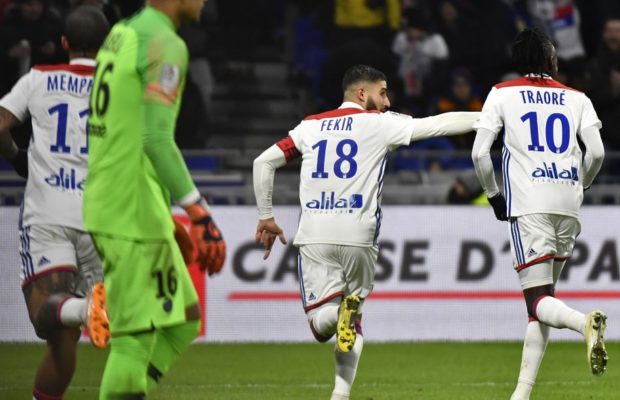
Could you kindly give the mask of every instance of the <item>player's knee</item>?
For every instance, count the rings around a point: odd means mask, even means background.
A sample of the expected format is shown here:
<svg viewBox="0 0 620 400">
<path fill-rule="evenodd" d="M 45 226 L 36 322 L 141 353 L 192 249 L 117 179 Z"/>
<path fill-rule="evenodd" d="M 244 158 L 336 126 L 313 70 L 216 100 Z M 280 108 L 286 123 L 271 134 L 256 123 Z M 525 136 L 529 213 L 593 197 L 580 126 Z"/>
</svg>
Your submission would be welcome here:
<svg viewBox="0 0 620 400">
<path fill-rule="evenodd" d="M 333 335 L 334 334 L 326 335 L 319 332 L 318 332 L 314 325 L 312 318 L 309 318 L 308 322 L 309 322 L 310 329 L 314 337 L 318 342 L 323 343 L 328 341 Z"/>
<path fill-rule="evenodd" d="M 544 285 L 530 288 L 523 290 L 524 294 L 528 315 L 536 319 L 536 307 L 538 303 L 543 297 L 548 296 L 554 297 L 554 289 L 553 285 Z"/>
<path fill-rule="evenodd" d="M 68 295 L 65 293 L 57 293 L 51 295 L 35 310 L 30 313 L 30 318 L 36 334 L 39 338 L 47 340 L 51 339 L 53 335 L 62 325 L 58 318 L 58 307 Z"/>
</svg>

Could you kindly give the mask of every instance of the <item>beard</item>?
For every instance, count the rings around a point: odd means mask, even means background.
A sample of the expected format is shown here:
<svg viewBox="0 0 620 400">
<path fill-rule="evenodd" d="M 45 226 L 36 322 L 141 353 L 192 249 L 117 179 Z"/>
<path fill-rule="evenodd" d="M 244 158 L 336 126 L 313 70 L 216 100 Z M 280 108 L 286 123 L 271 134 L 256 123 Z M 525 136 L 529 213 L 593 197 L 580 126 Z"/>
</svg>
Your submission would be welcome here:
<svg viewBox="0 0 620 400">
<path fill-rule="evenodd" d="M 381 112 L 385 112 L 387 109 L 387 107 L 383 107 L 382 109 L 379 109 L 373 99 L 369 97 L 367 102 L 366 105 L 366 110 L 369 111 L 377 110 Z"/>
</svg>

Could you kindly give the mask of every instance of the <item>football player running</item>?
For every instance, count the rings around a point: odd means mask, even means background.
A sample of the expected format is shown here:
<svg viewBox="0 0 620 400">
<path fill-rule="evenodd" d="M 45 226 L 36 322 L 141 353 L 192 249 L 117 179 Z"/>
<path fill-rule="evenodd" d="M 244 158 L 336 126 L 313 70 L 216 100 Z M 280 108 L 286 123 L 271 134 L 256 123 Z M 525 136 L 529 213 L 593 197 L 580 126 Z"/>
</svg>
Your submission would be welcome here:
<svg viewBox="0 0 620 400">
<path fill-rule="evenodd" d="M 378 252 L 377 240 L 382 219 L 381 196 L 387 156 L 390 151 L 415 141 L 433 137 L 470 132 L 479 112 L 454 112 L 421 119 L 386 111 L 390 105 L 385 74 L 371 67 L 357 64 L 345 73 L 342 85 L 345 100 L 338 109 L 307 117 L 282 140 L 265 151 L 254 162 L 253 178 L 259 218 L 255 239 L 264 246 L 264 258 L 268 257 L 276 238 L 286 244 L 285 234 L 273 218 L 272 195 L 275 170 L 298 157 L 302 157 L 300 190 L 301 216 L 294 243 L 299 249 L 298 267 L 302 302 L 313 334 L 318 342 L 326 342 L 336 333 L 335 361 L 336 365 L 335 384 L 331 398 L 335 400 L 348 399 L 355 376 L 363 345 L 361 322 L 363 302 L 372 291 Z"/>
<path fill-rule="evenodd" d="M 14 165 L 17 173 L 27 179 L 19 225 L 22 287 L 30 319 L 38 336 L 47 341 L 47 349 L 39 365 L 33 385 L 33 398 L 39 400 L 61 399 L 71 380 L 76 366 L 76 344 L 81 332 L 80 326 L 86 325 L 92 342 L 96 347 L 106 347 L 109 336 L 101 264 L 89 234 L 85 232 L 82 216 L 82 192 L 87 170 L 87 129 L 88 103 L 95 63 L 94 58 L 109 29 L 106 17 L 95 7 L 84 6 L 76 9 L 67 17 L 62 44 L 70 58 L 69 64 L 36 66 L 19 80 L 9 93 L 0 102 L 0 153 Z M 26 120 L 29 115 L 32 120 L 33 135 L 28 150 L 18 149 L 9 131 L 12 127 Z"/>
<path fill-rule="evenodd" d="M 472 154 L 476 172 L 498 220 L 508 221 L 513 265 L 518 274 L 525 299 L 529 320 L 525 336 L 520 374 L 511 400 L 528 400 L 548 341 L 550 327 L 571 329 L 583 335 L 587 346 L 587 360 L 593 374 L 600 375 L 605 372 L 607 361 L 604 339 L 606 316 L 602 311 L 594 311 L 586 315 L 569 307 L 554 296 L 555 286 L 567 258 L 571 255 L 576 238 L 580 231 L 579 212 L 584 190 L 590 187 L 602 164 L 604 151 L 599 131 L 601 124 L 591 102 L 586 95 L 562 84 L 553 79 L 557 72 L 557 59 L 554 47 L 548 38 L 538 31 L 526 29 L 517 36 L 513 44 L 513 62 L 524 77 L 495 85 L 486 99 L 479 122 L 475 124 L 477 132 Z M 505 129 L 502 165 L 504 194 L 499 192 L 489 151 L 501 128 Z M 587 151 L 583 157 L 578 142 L 578 136 L 585 145 Z"/>
</svg>

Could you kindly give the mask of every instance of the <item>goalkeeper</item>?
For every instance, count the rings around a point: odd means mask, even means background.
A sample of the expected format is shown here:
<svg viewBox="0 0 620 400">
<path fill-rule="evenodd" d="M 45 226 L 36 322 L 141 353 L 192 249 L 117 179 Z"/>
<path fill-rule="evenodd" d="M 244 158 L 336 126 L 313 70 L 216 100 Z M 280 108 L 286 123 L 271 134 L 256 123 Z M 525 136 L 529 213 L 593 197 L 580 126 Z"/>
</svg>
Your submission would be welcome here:
<svg viewBox="0 0 620 400">
<path fill-rule="evenodd" d="M 187 48 L 175 31 L 182 22 L 199 19 L 204 0 L 151 0 L 143 10 L 129 19 L 121 21 L 114 26 L 97 56 L 97 66 L 91 95 L 89 125 L 89 174 L 84 193 L 84 213 L 86 229 L 90 232 L 103 261 L 111 334 L 111 349 L 101 382 L 100 399 L 143 398 L 157 383 L 198 334 L 200 325 L 198 298 L 175 238 L 169 200 L 170 196 L 186 210 L 192 222 L 190 232 L 198 249 L 198 262 L 202 270 L 210 274 L 219 272 L 223 265 L 225 256 L 225 242 L 213 221 L 206 203 L 197 190 L 174 140 L 174 130 L 185 80 L 188 61 Z"/>
</svg>

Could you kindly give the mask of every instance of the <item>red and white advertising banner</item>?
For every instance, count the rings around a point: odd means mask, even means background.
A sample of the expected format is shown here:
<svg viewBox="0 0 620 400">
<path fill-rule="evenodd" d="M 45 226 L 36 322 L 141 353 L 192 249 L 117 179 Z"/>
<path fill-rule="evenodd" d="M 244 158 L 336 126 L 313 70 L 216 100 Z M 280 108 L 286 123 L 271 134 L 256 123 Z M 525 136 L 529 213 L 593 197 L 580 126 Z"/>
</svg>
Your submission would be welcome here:
<svg viewBox="0 0 620 400">
<path fill-rule="evenodd" d="M 509 226 L 494 219 L 491 209 L 486 207 L 385 206 L 379 241 L 380 247 L 374 290 L 363 307 L 363 326 L 365 337 L 369 341 L 493 340 L 522 340 L 527 322 L 527 315 L 517 276 L 512 267 L 509 246 Z M 226 265 L 218 276 L 208 277 L 198 272 L 196 266 L 189 266 L 203 305 L 203 329 L 199 340 L 208 342 L 313 341 L 301 304 L 297 274 L 297 249 L 292 245 L 300 209 L 292 206 L 275 208 L 276 219 L 285 231 L 289 245 L 276 244 L 268 260 L 262 260 L 263 249 L 253 241 L 258 216 L 254 207 L 213 207 L 213 215 L 227 242 L 228 250 Z M 589 207 L 582 210 L 582 229 L 572 257 L 567 263 L 557 286 L 556 294 L 570 306 L 583 312 L 602 308 L 609 316 L 608 339 L 620 340 L 620 309 L 620 269 L 616 221 L 620 221 L 620 207 Z M 29 322 L 20 287 L 17 224 L 18 208 L 0 208 L 0 341 L 31 341 L 37 339 Z M 566 330 L 555 330 L 552 337 L 564 340 L 580 340 L 579 334 Z M 188 222 L 180 210 L 176 216 L 183 222 Z"/>
</svg>

